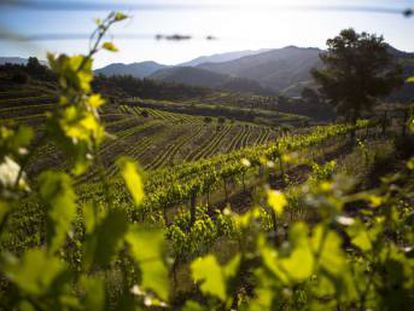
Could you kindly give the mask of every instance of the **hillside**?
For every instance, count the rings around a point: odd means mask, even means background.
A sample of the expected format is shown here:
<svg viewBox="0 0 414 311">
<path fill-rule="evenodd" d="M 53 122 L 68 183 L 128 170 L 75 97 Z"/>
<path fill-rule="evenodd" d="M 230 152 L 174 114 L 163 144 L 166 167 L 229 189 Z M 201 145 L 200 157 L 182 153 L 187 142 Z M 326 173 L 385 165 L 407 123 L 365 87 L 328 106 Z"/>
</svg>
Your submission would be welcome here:
<svg viewBox="0 0 414 311">
<path fill-rule="evenodd" d="M 201 68 L 223 74 L 227 74 L 254 80 L 275 91 L 280 92 L 294 84 L 307 81 L 311 79 L 310 72 L 312 68 L 320 66 L 319 54 L 323 51 L 315 48 L 300 48 L 291 46 L 282 49 L 278 49 L 255 55 L 244 57 L 233 61 L 215 64 L 211 63 L 200 64 L 197 68 Z"/>
<path fill-rule="evenodd" d="M 149 76 L 149 78 L 166 82 L 180 83 L 195 86 L 201 86 L 216 89 L 224 89 L 242 92 L 249 92 L 265 94 L 271 94 L 271 91 L 264 89 L 257 81 L 240 77 L 234 77 L 227 74 L 223 74 L 199 68 L 189 67 L 174 67 L 160 70 Z"/>
<path fill-rule="evenodd" d="M 252 50 L 240 51 L 224 53 L 216 54 L 208 56 L 204 56 L 198 57 L 188 62 L 183 63 L 178 65 L 178 66 L 189 67 L 193 67 L 206 63 L 217 63 L 226 62 L 238 59 L 247 56 L 263 53 L 269 50 L 270 49 L 262 49 L 258 50 Z"/>
<path fill-rule="evenodd" d="M 164 65 L 151 61 L 146 61 L 148 62 L 143 62 L 128 64 L 117 63 L 111 64 L 102 68 L 95 70 L 95 74 L 101 74 L 106 76 L 121 75 L 130 75 L 137 78 L 144 78 L 149 76 L 160 69 L 166 68 L 169 66 Z"/>
</svg>

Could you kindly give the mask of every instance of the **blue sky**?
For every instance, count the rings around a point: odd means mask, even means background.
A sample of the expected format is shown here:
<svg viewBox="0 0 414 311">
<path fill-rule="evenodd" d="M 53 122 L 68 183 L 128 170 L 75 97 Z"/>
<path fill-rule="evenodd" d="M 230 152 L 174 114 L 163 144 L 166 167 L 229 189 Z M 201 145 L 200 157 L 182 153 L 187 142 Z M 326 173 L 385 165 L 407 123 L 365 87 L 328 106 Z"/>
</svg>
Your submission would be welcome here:
<svg viewBox="0 0 414 311">
<path fill-rule="evenodd" d="M 353 27 L 358 31 L 366 31 L 384 35 L 387 41 L 398 49 L 414 52 L 414 17 L 405 18 L 397 14 L 390 14 L 359 12 L 299 10 L 286 9 L 286 6 L 323 6 L 329 5 L 386 7 L 399 9 L 414 8 L 414 1 L 400 0 L 323 0 L 208 0 L 138 0 L 134 1 L 82 0 L 86 3 L 121 3 L 128 7 L 145 4 L 180 4 L 184 6 L 194 4 L 213 5 L 211 9 L 161 10 L 126 10 L 133 16 L 131 20 L 115 27 L 111 33 L 114 41 L 121 51 L 114 54 L 103 52 L 97 56 L 95 64 L 97 68 L 112 62 L 120 62 L 129 63 L 138 61 L 151 60 L 167 64 L 176 64 L 203 55 L 247 49 L 278 48 L 290 45 L 319 47 L 324 48 L 326 39 L 335 35 L 343 28 Z M 77 10 L 63 11 L 40 10 L 6 7 L 0 7 L 0 30 L 29 35 L 56 34 L 89 34 L 94 28 L 93 18 L 104 17 L 108 12 L 104 10 L 91 10 L 81 11 Z M 34 55 L 44 59 L 46 51 L 56 52 L 77 53 L 85 52 L 88 47 L 88 39 L 58 40 L 23 42 L 1 41 L 0 46 L 0 56 L 19 56 L 26 57 Z M 186 42 L 175 42 L 155 41 L 150 37 L 158 33 L 167 34 L 177 33 L 193 35 L 196 39 Z M 117 34 L 143 34 L 145 38 L 138 40 L 117 38 Z M 206 41 L 201 39 L 207 35 L 219 37 L 217 41 Z M 215 4 L 222 5 L 230 5 L 226 9 L 214 8 Z M 57 0 L 56 3 L 70 3 L 76 0 Z"/>
</svg>

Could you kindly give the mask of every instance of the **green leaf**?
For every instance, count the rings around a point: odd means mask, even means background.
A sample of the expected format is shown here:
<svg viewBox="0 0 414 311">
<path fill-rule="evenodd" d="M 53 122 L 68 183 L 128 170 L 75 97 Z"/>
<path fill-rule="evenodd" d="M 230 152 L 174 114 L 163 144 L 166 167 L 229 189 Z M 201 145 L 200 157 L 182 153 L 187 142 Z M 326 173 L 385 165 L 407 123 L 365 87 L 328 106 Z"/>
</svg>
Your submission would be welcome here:
<svg viewBox="0 0 414 311">
<path fill-rule="evenodd" d="M 109 42 L 105 42 L 104 44 L 103 42 L 102 48 L 111 52 L 117 52 L 118 50 L 117 48 L 113 43 Z"/>
<path fill-rule="evenodd" d="M 131 255 L 137 263 L 142 273 L 142 288 L 154 291 L 159 297 L 165 301 L 168 301 L 169 291 L 169 282 L 168 271 L 163 261 L 164 235 L 163 231 L 159 230 L 134 226 L 129 229 L 126 239 L 130 247 Z"/>
<path fill-rule="evenodd" d="M 368 232 L 362 222 L 358 220 L 356 220 L 353 225 L 350 226 L 346 228 L 346 232 L 347 232 L 351 239 L 351 243 L 357 247 L 364 251 L 369 251 L 372 249 L 372 245 Z"/>
<path fill-rule="evenodd" d="M 305 223 L 296 223 L 292 228 L 290 232 L 289 237 L 293 249 L 289 257 L 281 259 L 280 263 L 281 267 L 288 275 L 291 280 L 295 282 L 300 282 L 310 278 L 313 272 L 314 264 L 314 258 L 310 246 L 308 239 L 308 229 Z"/>
<path fill-rule="evenodd" d="M 408 126 L 410 131 L 412 132 L 410 133 L 414 133 L 414 117 L 411 117 L 408 122 Z"/>
<path fill-rule="evenodd" d="M 340 237 L 337 233 L 322 225 L 318 225 L 313 231 L 312 242 L 312 249 L 318 261 L 319 275 L 318 292 L 325 291 L 322 295 L 330 295 L 334 293 L 332 289 L 335 289 L 335 294 L 344 299 L 354 299 L 357 295 L 351 272 L 351 270 L 347 261 L 347 257 L 342 248 L 342 241 Z"/>
<path fill-rule="evenodd" d="M 241 256 L 242 255 L 238 254 L 235 256 L 224 266 L 223 271 L 226 278 L 226 279 L 231 278 L 236 276 L 240 265 L 241 260 Z"/>
<path fill-rule="evenodd" d="M 408 83 L 414 83 L 414 77 L 410 77 L 405 81 Z"/>
<path fill-rule="evenodd" d="M 31 128 L 27 126 L 20 126 L 16 132 L 14 137 L 13 140 L 14 145 L 16 149 L 24 147 L 29 145 L 32 140 L 34 136 L 34 132 L 33 132 L 32 128 Z"/>
<path fill-rule="evenodd" d="M 22 290 L 28 294 L 35 295 L 42 295 L 52 290 L 52 283 L 66 270 L 61 260 L 56 257 L 51 257 L 45 250 L 37 249 L 31 249 L 24 253 L 21 259 L 19 260 L 14 257 L 9 256 L 4 259 L 4 274 L 8 279 Z"/>
<path fill-rule="evenodd" d="M 67 234 L 70 230 L 74 219 L 76 215 L 76 203 L 75 205 L 76 196 L 72 188 L 71 178 L 67 174 L 51 171 L 43 172 L 39 178 L 40 184 L 40 194 L 43 200 L 47 205 L 48 209 L 47 228 L 47 239 L 50 252 L 56 252 L 63 244 Z"/>
<path fill-rule="evenodd" d="M 105 304 L 105 291 L 104 282 L 102 278 L 96 277 L 90 277 L 83 275 L 80 281 L 80 284 L 83 292 L 85 293 L 82 300 L 82 303 L 86 310 L 93 310 L 95 311 L 104 310 Z"/>
<path fill-rule="evenodd" d="M 6 202 L 0 201 L 0 224 L 3 220 L 5 216 L 6 218 L 7 213 L 9 213 L 10 209 L 10 204 L 9 206 Z"/>
<path fill-rule="evenodd" d="M 307 280 L 312 276 L 314 268 L 314 258 L 308 237 L 308 229 L 305 223 L 296 223 L 290 231 L 289 236 L 290 247 L 287 254 L 282 254 L 276 250 L 267 246 L 262 242 L 260 247 L 264 262 L 264 263 L 274 274 L 280 281 L 286 284 L 296 284 Z"/>
<path fill-rule="evenodd" d="M 138 166 L 134 161 L 129 159 L 125 157 L 121 157 L 117 162 L 121 172 L 121 174 L 130 193 L 136 205 L 140 205 L 144 197 L 144 193 L 143 184 L 141 177 L 138 172 Z"/>
<path fill-rule="evenodd" d="M 267 201 L 269 206 L 273 209 L 276 214 L 280 216 L 283 212 L 284 208 L 287 204 L 287 201 L 285 197 L 281 192 L 274 190 L 268 190 L 267 193 Z"/>
<path fill-rule="evenodd" d="M 199 258 L 192 262 L 191 266 L 191 270 L 193 279 L 197 282 L 201 282 L 200 288 L 203 293 L 212 295 L 218 298 L 223 301 L 227 300 L 226 299 L 226 287 L 225 278 L 223 274 L 220 266 L 216 259 L 213 255 L 207 255 L 209 256 Z"/>
<path fill-rule="evenodd" d="M 119 22 L 120 21 L 124 20 L 128 18 L 128 16 L 120 12 L 117 12 L 115 15 L 115 21 Z"/>
<path fill-rule="evenodd" d="M 348 267 L 346 261 L 346 257 L 341 247 L 342 243 L 341 239 L 336 232 L 333 231 L 326 228 L 319 224 L 314 230 L 312 238 L 312 247 L 313 251 L 319 258 L 319 265 L 333 275 L 338 276 L 345 271 Z"/>
<path fill-rule="evenodd" d="M 182 307 L 182 311 L 206 311 L 209 310 L 205 307 L 201 305 L 196 302 L 191 300 L 187 300 L 183 308 Z"/>
<path fill-rule="evenodd" d="M 88 269 L 93 266 L 104 266 L 109 264 L 122 245 L 123 240 L 128 228 L 126 217 L 123 211 L 115 209 L 111 209 L 106 216 L 96 227 L 93 233 L 88 236 L 84 245 L 84 267 Z"/>
</svg>

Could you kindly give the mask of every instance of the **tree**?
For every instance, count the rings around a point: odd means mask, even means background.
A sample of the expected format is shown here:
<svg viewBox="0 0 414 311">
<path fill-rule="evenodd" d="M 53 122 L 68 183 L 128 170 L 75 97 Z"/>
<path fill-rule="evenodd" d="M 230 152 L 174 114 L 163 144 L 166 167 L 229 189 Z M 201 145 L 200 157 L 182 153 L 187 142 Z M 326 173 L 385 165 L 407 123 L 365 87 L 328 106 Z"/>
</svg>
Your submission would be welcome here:
<svg viewBox="0 0 414 311">
<path fill-rule="evenodd" d="M 327 100 L 329 104 L 333 105 L 336 109 L 338 114 L 345 116 L 346 120 L 353 123 L 360 117 L 362 112 L 371 110 L 378 98 L 388 95 L 396 87 L 402 84 L 401 68 L 393 61 L 392 55 L 388 51 L 389 47 L 382 36 L 378 36 L 364 32 L 358 34 L 352 28 L 341 31 L 339 35 L 332 39 L 327 40 L 328 49 L 326 53 L 321 54 L 320 57 L 324 65 L 322 69 L 312 71 L 313 77 L 320 86 L 320 92 Z"/>
<path fill-rule="evenodd" d="M 27 67 L 28 71 L 32 73 L 37 74 L 44 71 L 43 67 L 39 61 L 36 57 L 30 57 L 28 58 Z"/>
</svg>

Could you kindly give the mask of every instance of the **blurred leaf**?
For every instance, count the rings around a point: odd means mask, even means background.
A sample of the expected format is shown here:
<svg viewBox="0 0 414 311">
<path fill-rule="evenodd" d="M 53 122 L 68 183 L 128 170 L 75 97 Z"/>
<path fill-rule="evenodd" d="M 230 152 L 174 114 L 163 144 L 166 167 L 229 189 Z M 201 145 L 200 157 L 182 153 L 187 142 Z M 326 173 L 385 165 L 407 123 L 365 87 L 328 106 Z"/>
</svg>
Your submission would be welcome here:
<svg viewBox="0 0 414 311">
<path fill-rule="evenodd" d="M 413 134 L 414 132 L 414 117 L 411 117 L 409 121 L 408 120 L 408 125 L 409 129 Z"/>
<path fill-rule="evenodd" d="M 84 244 L 84 265 L 87 269 L 93 266 L 103 266 L 108 265 L 117 253 L 122 244 L 125 235 L 127 231 L 128 225 L 124 212 L 117 209 L 111 209 L 106 216 L 96 227 L 93 233 L 88 236 Z"/>
<path fill-rule="evenodd" d="M 338 234 L 322 225 L 318 225 L 313 231 L 312 242 L 312 247 L 313 251 L 316 255 L 319 270 L 320 283 L 319 281 L 318 291 L 324 290 L 327 291 L 335 289 L 337 295 L 345 299 L 354 299 L 357 295 L 354 282 L 353 281 L 350 267 L 348 263 L 346 255 L 342 248 L 342 240 Z"/>
<path fill-rule="evenodd" d="M 284 208 L 287 204 L 287 201 L 283 193 L 280 192 L 275 190 L 268 190 L 267 193 L 267 201 L 269 206 L 274 210 L 276 214 L 280 216 L 283 212 Z"/>
<path fill-rule="evenodd" d="M 241 256 L 242 255 L 238 254 L 235 256 L 224 266 L 223 271 L 226 278 L 236 277 L 240 264 L 241 260 Z"/>
<path fill-rule="evenodd" d="M 0 223 L 1 223 L 6 215 L 10 210 L 10 204 L 9 206 L 6 202 L 0 201 Z"/>
<path fill-rule="evenodd" d="M 72 222 L 76 215 L 76 196 L 72 188 L 72 182 L 70 177 L 63 173 L 50 171 L 46 171 L 40 175 L 39 181 L 40 185 L 40 195 L 48 207 L 47 216 L 48 214 L 47 225 L 47 239 L 50 252 L 55 252 L 61 247 L 65 240 L 66 235 L 71 228 Z"/>
<path fill-rule="evenodd" d="M 128 18 L 129 17 L 121 12 L 117 12 L 115 15 L 115 19 L 116 21 L 120 21 L 124 20 Z"/>
<path fill-rule="evenodd" d="M 94 94 L 90 96 L 88 100 L 88 104 L 92 107 L 96 109 L 97 108 L 101 107 L 105 102 L 103 98 L 102 98 L 100 94 Z"/>
<path fill-rule="evenodd" d="M 113 43 L 109 42 L 105 42 L 104 44 L 103 42 L 102 48 L 109 51 L 113 52 L 117 52 L 118 50 L 117 48 Z"/>
<path fill-rule="evenodd" d="M 312 238 L 312 244 L 313 252 L 319 256 L 319 262 L 320 266 L 328 271 L 333 275 L 340 275 L 343 271 L 347 269 L 346 257 L 341 247 L 342 243 L 341 239 L 336 232 L 330 230 L 319 225 L 314 230 Z"/>
<path fill-rule="evenodd" d="M 261 252 L 264 260 L 264 264 L 269 268 L 280 281 L 286 284 L 294 284 L 305 281 L 310 278 L 314 270 L 314 257 L 310 245 L 307 226 L 303 223 L 296 223 L 289 232 L 289 251 L 285 254 L 272 248 L 267 246 L 264 242 L 259 243 Z"/>
<path fill-rule="evenodd" d="M 98 223 L 99 219 L 98 214 L 98 208 L 94 202 L 88 202 L 83 205 L 83 217 L 85 225 L 86 233 L 91 233 L 95 228 Z"/>
<path fill-rule="evenodd" d="M 414 83 L 414 77 L 410 77 L 405 81 L 408 83 Z"/>
<path fill-rule="evenodd" d="M 120 169 L 122 176 L 131 195 L 136 205 L 140 205 L 144 197 L 144 193 L 143 184 L 141 177 L 138 172 L 138 168 L 136 163 L 132 160 L 125 157 L 121 157 L 123 158 L 118 159 L 117 163 Z"/>
<path fill-rule="evenodd" d="M 182 307 L 182 311 L 206 311 L 209 310 L 205 307 L 196 302 L 191 300 L 187 300 L 183 308 Z"/>
<path fill-rule="evenodd" d="M 18 149 L 23 147 L 28 146 L 34 137 L 34 134 L 33 129 L 27 126 L 23 125 L 18 128 L 13 139 L 13 143 L 15 148 Z"/>
<path fill-rule="evenodd" d="M 192 262 L 191 267 L 192 276 L 195 281 L 201 283 L 200 287 L 201 291 L 205 294 L 210 294 L 218 298 L 223 301 L 227 300 L 226 299 L 226 285 L 224 277 L 220 266 L 216 259 L 213 255 L 207 255 L 209 256 L 199 258 Z"/>
<path fill-rule="evenodd" d="M 96 277 L 90 277 L 83 275 L 80 281 L 80 283 L 82 290 L 85 294 L 82 300 L 83 305 L 86 310 L 93 310 L 95 311 L 104 310 L 105 304 L 105 293 L 104 282 L 102 278 Z"/>
<path fill-rule="evenodd" d="M 413 170 L 414 170 L 414 157 L 410 159 L 407 163 L 407 165 L 408 169 Z"/>
<path fill-rule="evenodd" d="M 65 270 L 63 263 L 56 257 L 50 257 L 45 250 L 37 249 L 31 249 L 24 253 L 21 259 L 9 256 L 4 259 L 4 275 L 13 283 L 17 285 L 20 289 L 28 294 L 35 295 L 45 295 L 51 288 L 52 284 Z"/>
<path fill-rule="evenodd" d="M 168 301 L 169 291 L 169 282 L 168 271 L 163 261 L 164 238 L 164 234 L 161 230 L 145 228 L 134 226 L 129 231 L 126 238 L 131 250 L 131 254 L 138 264 L 142 274 L 142 287 L 145 289 L 149 289 L 155 292 L 159 297 L 165 301 Z"/>
<path fill-rule="evenodd" d="M 368 233 L 365 227 L 361 221 L 357 220 L 356 220 L 353 225 L 350 226 L 346 228 L 346 232 L 347 232 L 351 239 L 351 243 L 357 247 L 364 251 L 370 251 L 372 248 L 372 244 Z"/>
<path fill-rule="evenodd" d="M 287 258 L 282 258 L 280 264 L 282 268 L 288 275 L 290 279 L 296 282 L 300 282 L 310 278 L 313 272 L 314 264 L 314 258 L 310 246 L 308 239 L 308 229 L 305 223 L 296 223 L 290 231 L 289 235 L 289 239 L 293 249 L 289 257 Z"/>
</svg>

